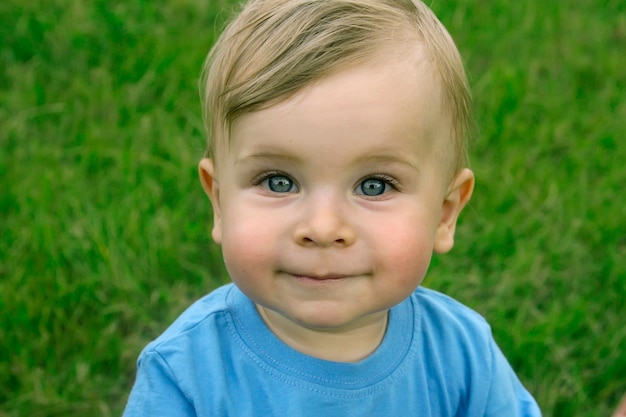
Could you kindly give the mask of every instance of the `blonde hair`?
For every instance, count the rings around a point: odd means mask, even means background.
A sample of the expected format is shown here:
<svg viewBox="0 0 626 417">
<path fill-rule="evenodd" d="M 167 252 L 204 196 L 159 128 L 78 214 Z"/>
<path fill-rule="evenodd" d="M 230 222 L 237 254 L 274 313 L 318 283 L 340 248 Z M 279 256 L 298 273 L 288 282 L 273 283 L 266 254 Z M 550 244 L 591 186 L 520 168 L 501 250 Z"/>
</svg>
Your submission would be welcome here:
<svg viewBox="0 0 626 417">
<path fill-rule="evenodd" d="M 391 48 L 406 50 L 413 47 L 424 47 L 442 86 L 442 104 L 451 117 L 451 147 L 454 152 L 454 173 L 467 165 L 467 143 L 473 132 L 471 97 L 461 58 L 451 37 L 430 9 L 418 0 L 251 0 L 225 29 L 207 56 L 200 85 L 204 118 L 208 137 L 207 156 L 214 158 L 217 149 L 228 144 L 231 124 L 239 115 L 268 107 L 288 98 L 312 82 L 342 67 L 366 60 Z"/>
</svg>

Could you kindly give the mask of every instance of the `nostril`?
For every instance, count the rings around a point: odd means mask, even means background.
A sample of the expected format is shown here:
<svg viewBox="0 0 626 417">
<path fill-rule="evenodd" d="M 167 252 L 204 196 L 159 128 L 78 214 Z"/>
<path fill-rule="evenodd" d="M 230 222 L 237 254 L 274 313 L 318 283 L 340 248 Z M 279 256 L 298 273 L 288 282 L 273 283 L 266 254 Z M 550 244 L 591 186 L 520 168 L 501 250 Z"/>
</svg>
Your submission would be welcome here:
<svg viewBox="0 0 626 417">
<path fill-rule="evenodd" d="M 323 244 L 323 240 L 319 240 L 319 241 L 313 238 L 309 237 L 302 237 L 301 242 L 301 244 L 308 245 L 314 244 L 318 245 L 319 244 Z M 347 240 L 343 238 L 340 238 L 329 241 L 330 245 L 337 245 L 342 246 L 347 245 Z"/>
<path fill-rule="evenodd" d="M 294 228 L 292 238 L 297 244 L 310 247 L 314 246 L 325 247 L 345 247 L 350 246 L 355 238 L 355 232 L 351 226 L 344 221 L 333 212 L 329 215 L 322 215 L 322 214 L 308 218 Z"/>
</svg>

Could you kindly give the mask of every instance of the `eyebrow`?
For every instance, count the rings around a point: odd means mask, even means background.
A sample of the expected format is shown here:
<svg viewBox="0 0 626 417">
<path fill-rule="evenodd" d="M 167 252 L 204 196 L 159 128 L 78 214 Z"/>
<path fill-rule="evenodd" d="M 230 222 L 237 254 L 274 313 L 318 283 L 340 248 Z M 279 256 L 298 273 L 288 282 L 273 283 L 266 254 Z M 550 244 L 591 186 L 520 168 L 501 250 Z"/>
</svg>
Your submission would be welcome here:
<svg viewBox="0 0 626 417">
<path fill-rule="evenodd" d="M 421 170 L 418 164 L 410 158 L 404 155 L 392 153 L 375 153 L 361 156 L 353 161 L 351 165 L 373 164 L 380 165 L 399 164 L 404 165 L 419 173 Z M 303 159 L 281 152 L 268 151 L 246 155 L 236 160 L 233 164 L 238 165 L 252 163 L 274 162 L 279 161 L 293 164 L 301 162 Z"/>
<path fill-rule="evenodd" d="M 400 164 L 405 165 L 419 173 L 421 170 L 417 162 L 413 160 L 407 156 L 393 153 L 389 154 L 380 153 L 382 154 L 370 154 L 357 158 L 355 164 L 377 164 L 381 165 L 394 164 Z"/>
<path fill-rule="evenodd" d="M 255 153 L 243 156 L 235 161 L 234 164 L 237 165 L 251 163 L 267 162 L 270 161 L 272 162 L 279 161 L 294 163 L 300 161 L 300 158 L 286 154 L 278 152 L 262 152 L 258 153 Z"/>
</svg>

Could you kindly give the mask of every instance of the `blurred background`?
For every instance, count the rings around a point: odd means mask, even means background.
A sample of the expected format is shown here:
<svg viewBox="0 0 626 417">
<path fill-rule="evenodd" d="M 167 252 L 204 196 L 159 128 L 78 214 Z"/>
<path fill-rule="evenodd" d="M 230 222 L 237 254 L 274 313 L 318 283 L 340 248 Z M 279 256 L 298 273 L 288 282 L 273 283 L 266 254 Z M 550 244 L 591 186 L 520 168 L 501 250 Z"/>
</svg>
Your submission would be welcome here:
<svg viewBox="0 0 626 417">
<path fill-rule="evenodd" d="M 197 83 L 203 60 L 236 2 L 224 0 L 114 1 L 45 0 L 5 0 L 0 3 L 0 416 L 120 416 L 134 378 L 136 357 L 144 345 L 159 334 L 194 300 L 227 281 L 218 247 L 210 241 L 211 208 L 198 182 L 196 168 L 205 146 Z M 626 388 L 626 204 L 623 197 L 626 180 L 626 4 L 623 0 L 517 1 L 434 0 L 429 3 L 456 40 L 466 63 L 474 94 L 480 136 L 471 150 L 477 185 L 473 200 L 461 218 L 455 250 L 434 260 L 425 285 L 447 293 L 480 312 L 491 323 L 496 340 L 547 416 L 608 416 Z"/>
</svg>

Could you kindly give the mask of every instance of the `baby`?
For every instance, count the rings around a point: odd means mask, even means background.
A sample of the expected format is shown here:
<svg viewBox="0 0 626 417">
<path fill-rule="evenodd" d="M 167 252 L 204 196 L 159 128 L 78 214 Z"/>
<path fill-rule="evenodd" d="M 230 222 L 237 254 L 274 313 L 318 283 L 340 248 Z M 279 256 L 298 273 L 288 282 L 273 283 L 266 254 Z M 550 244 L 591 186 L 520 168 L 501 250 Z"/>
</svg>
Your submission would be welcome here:
<svg viewBox="0 0 626 417">
<path fill-rule="evenodd" d="M 447 31 L 423 2 L 407 0 L 251 0 L 225 30 L 207 58 L 202 88 L 209 142 L 207 155 L 199 164 L 201 182 L 214 207 L 213 239 L 222 246 L 225 265 L 233 283 L 215 290 L 191 306 L 161 336 L 146 347 L 139 358 L 137 378 L 124 415 L 128 416 L 540 416 L 538 405 L 522 385 L 494 341 L 487 323 L 476 313 L 445 295 L 420 287 L 433 253 L 446 253 L 453 247 L 457 218 L 471 196 L 475 177 L 467 167 L 466 144 L 472 130 L 471 100 L 462 61 Z"/>
</svg>

